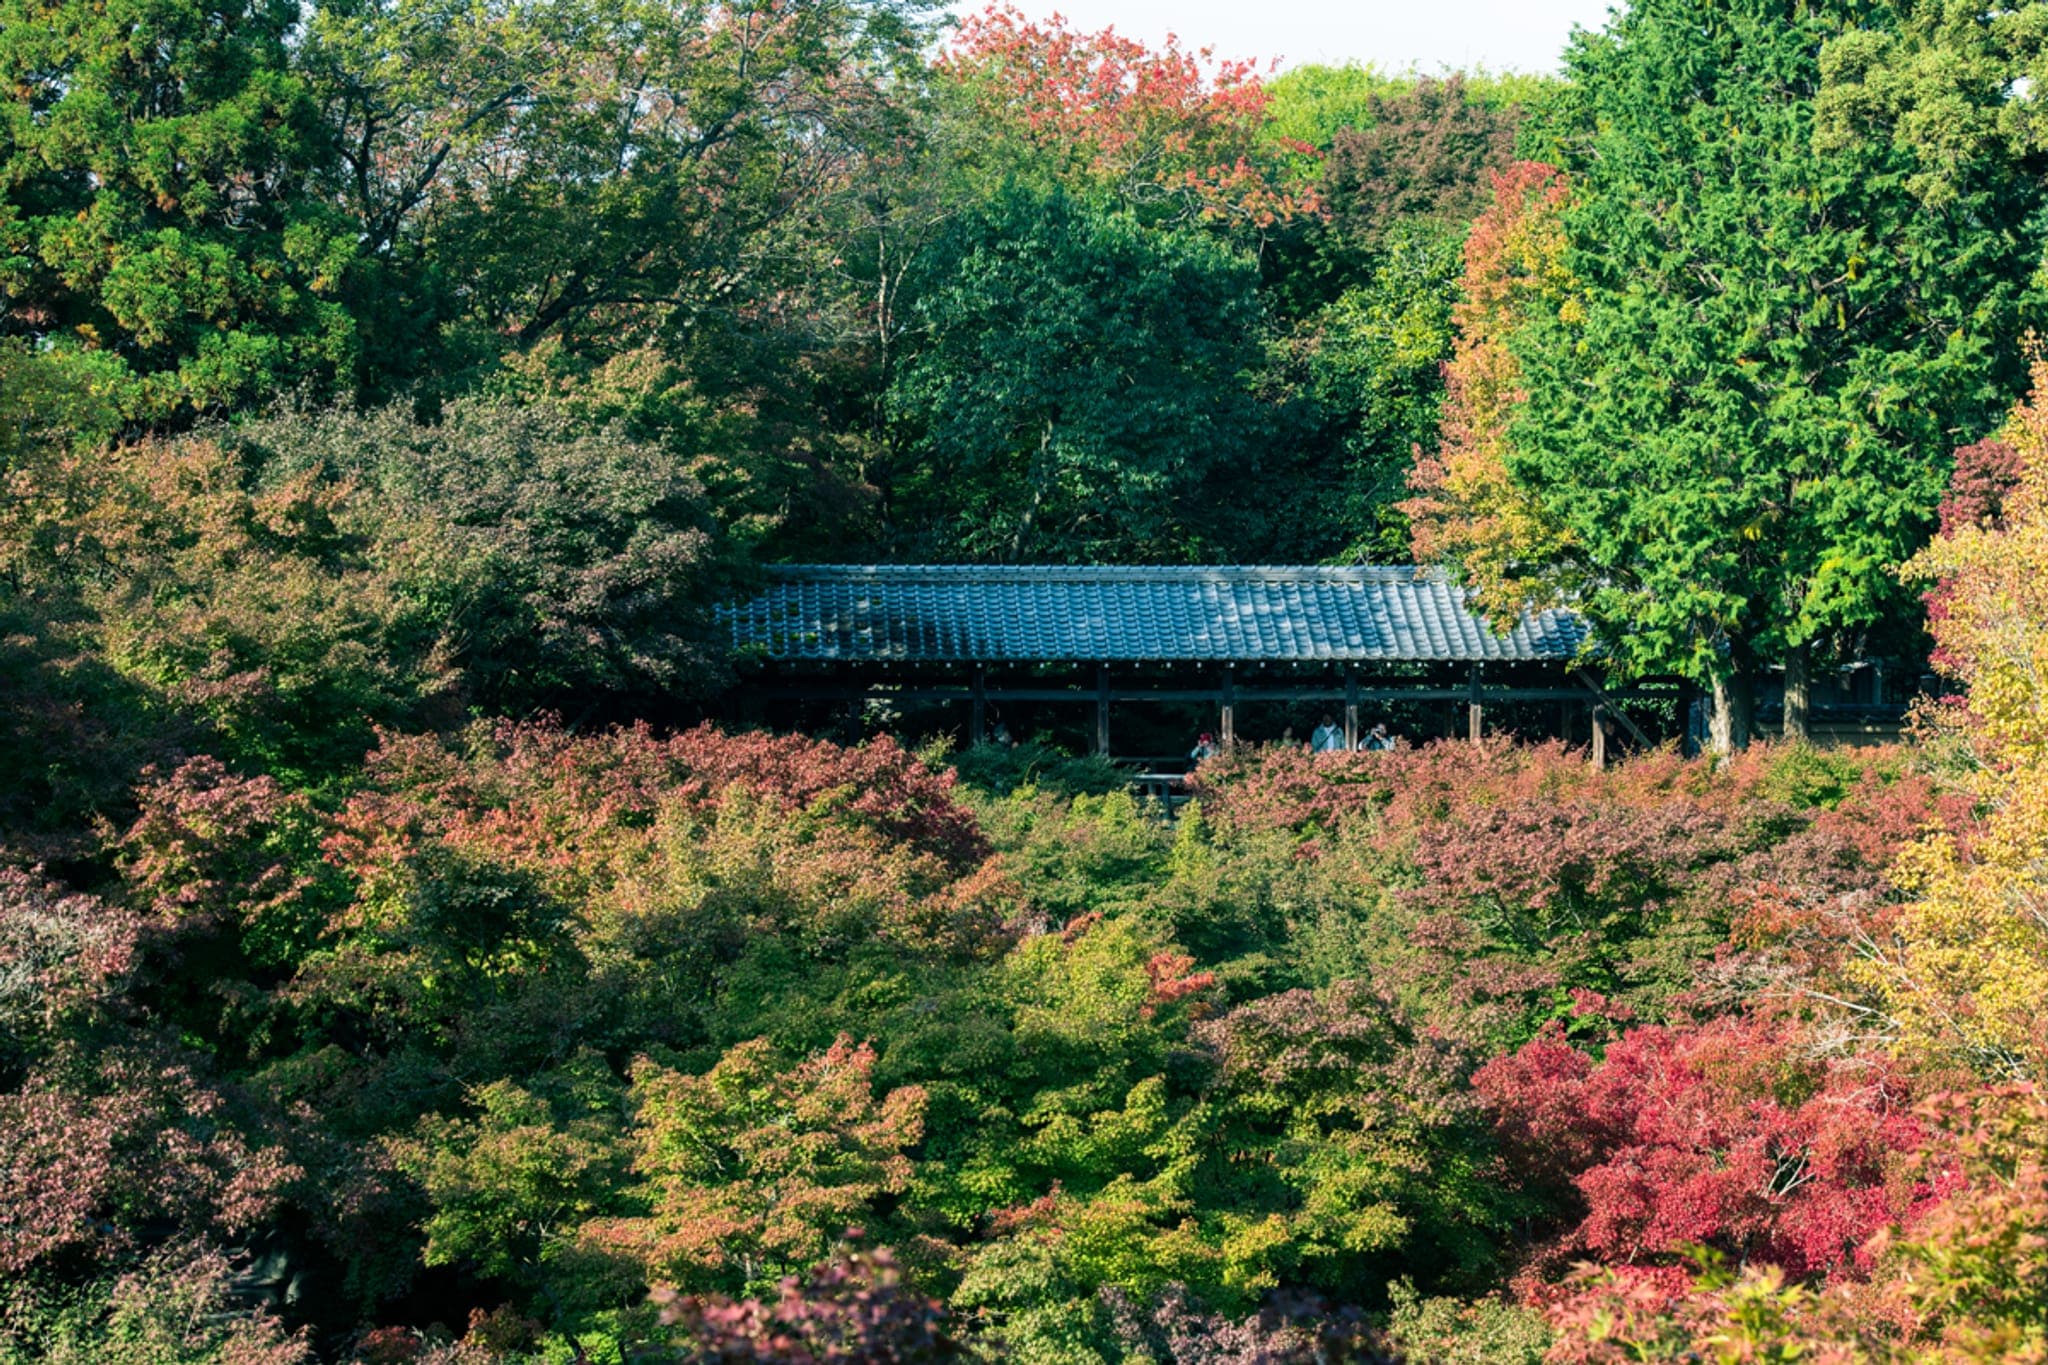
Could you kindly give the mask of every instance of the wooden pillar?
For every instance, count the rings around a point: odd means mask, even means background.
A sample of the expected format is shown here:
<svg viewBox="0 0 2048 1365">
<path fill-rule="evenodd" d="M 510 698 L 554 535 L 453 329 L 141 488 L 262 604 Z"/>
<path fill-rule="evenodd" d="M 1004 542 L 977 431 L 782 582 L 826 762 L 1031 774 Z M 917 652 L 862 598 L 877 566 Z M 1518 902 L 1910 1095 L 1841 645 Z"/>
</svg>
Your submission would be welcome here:
<svg viewBox="0 0 2048 1365">
<path fill-rule="evenodd" d="M 1219 738 L 1221 746 L 1226 750 L 1235 746 L 1235 723 L 1236 695 L 1234 667 L 1226 664 L 1222 669 Z"/>
<path fill-rule="evenodd" d="M 1480 666 L 1475 664 L 1470 671 L 1468 689 L 1467 718 L 1469 740 L 1477 744 L 1483 736 L 1483 710 L 1480 698 Z"/>
<path fill-rule="evenodd" d="M 968 743 L 970 747 L 982 745 L 987 739 L 986 715 L 987 709 L 986 686 L 986 669 L 976 666 L 972 680 L 971 716 Z"/>
<path fill-rule="evenodd" d="M 1359 690 L 1356 668 L 1346 667 L 1344 677 L 1344 735 L 1346 750 L 1355 750 L 1358 746 L 1360 737 Z"/>
<path fill-rule="evenodd" d="M 1095 755 L 1107 757 L 1110 751 L 1109 716 L 1110 706 L 1109 670 L 1106 665 L 1098 665 L 1096 672 L 1096 694 L 1094 740 Z"/>
<path fill-rule="evenodd" d="M 1596 703 L 1591 709 L 1591 760 L 1595 771 L 1603 770 L 1607 765 L 1607 715 L 1605 707 Z"/>
</svg>

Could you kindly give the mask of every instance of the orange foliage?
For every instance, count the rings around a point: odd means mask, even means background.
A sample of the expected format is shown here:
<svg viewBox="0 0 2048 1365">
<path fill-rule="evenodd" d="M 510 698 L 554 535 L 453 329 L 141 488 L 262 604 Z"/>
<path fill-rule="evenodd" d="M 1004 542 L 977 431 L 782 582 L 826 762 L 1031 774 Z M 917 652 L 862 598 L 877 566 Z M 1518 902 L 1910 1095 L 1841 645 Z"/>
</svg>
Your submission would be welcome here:
<svg viewBox="0 0 2048 1365">
<path fill-rule="evenodd" d="M 1571 188 L 1559 170 L 1541 162 L 1522 162 L 1492 174 L 1495 201 L 1475 222 L 1465 245 L 1464 299 L 1453 312 L 1458 336 L 1446 368 L 1441 447 L 1433 456 L 1419 451 L 1409 482 L 1416 495 L 1400 506 L 1409 519 L 1416 562 L 1459 564 L 1489 610 L 1506 617 L 1551 594 L 1547 575 L 1566 549 L 1565 535 L 1513 481 L 1507 467 L 1510 422 L 1526 398 L 1520 366 L 1508 344 L 1513 333 L 1536 307 L 1570 308 L 1562 215 Z"/>
<path fill-rule="evenodd" d="M 1076 32 L 1057 14 L 1043 24 L 1000 2 L 964 20 L 940 68 L 958 79 L 983 117 L 1017 136 L 1038 155 L 1052 157 L 1133 204 L 1166 204 L 1185 216 L 1269 226 L 1314 208 L 1312 189 L 1282 184 L 1279 165 L 1259 138 L 1269 100 L 1256 63 L 1244 60 L 1214 61 L 1211 49 L 1188 50 L 1172 35 L 1160 51 L 1106 29 L 1096 33 Z M 1286 151 L 1313 157 L 1313 149 L 1295 145 Z"/>
</svg>

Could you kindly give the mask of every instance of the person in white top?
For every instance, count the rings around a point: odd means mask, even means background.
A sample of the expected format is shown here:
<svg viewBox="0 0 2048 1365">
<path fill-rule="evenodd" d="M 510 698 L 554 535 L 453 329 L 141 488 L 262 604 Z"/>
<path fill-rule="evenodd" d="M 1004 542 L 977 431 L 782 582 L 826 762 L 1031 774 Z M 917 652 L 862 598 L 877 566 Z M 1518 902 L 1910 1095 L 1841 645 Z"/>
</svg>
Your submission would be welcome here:
<svg viewBox="0 0 2048 1365">
<path fill-rule="evenodd" d="M 1325 713 L 1320 723 L 1312 733 L 1310 742 L 1312 751 L 1318 753 L 1340 752 L 1346 749 L 1344 733 L 1331 714 Z"/>
</svg>

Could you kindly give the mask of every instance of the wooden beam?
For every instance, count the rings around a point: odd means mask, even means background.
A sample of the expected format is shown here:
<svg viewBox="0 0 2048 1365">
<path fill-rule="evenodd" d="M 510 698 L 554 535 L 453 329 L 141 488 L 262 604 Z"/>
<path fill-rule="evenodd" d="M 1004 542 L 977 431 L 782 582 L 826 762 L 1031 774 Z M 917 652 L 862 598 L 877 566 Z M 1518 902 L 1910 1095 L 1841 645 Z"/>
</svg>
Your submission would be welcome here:
<svg viewBox="0 0 2048 1365">
<path fill-rule="evenodd" d="M 1483 711 L 1480 682 L 1481 670 L 1479 665 L 1475 664 L 1470 669 L 1467 712 L 1468 740 L 1476 745 L 1481 741 L 1483 733 Z"/>
<path fill-rule="evenodd" d="M 1360 691 L 1355 667 L 1347 667 L 1344 672 L 1344 729 L 1346 750 L 1354 750 L 1358 747 L 1360 724 Z"/>
<path fill-rule="evenodd" d="M 1345 688 L 1238 685 L 1235 696 L 1239 702 L 1294 702 L 1307 701 L 1349 704 L 1354 694 Z M 1451 687 L 1358 687 L 1355 695 L 1358 702 L 1467 702 L 1472 696 L 1470 685 Z M 1582 687 L 1480 687 L 1481 702 L 1492 704 L 1515 702 L 1583 702 L 1587 695 Z M 1220 690 L 1187 693 L 1130 689 L 1116 691 L 1115 700 L 1158 700 L 1163 701 L 1220 700 Z M 1614 697 L 1649 697 L 1648 693 L 1622 692 L 1608 694 Z M 1085 692 L 1069 694 L 1087 696 Z"/>
<path fill-rule="evenodd" d="M 1583 669 L 1574 669 L 1573 674 L 1628 731 L 1646 749 L 1655 748 L 1654 743 L 1644 731 L 1614 703 L 1613 697 L 1589 674 Z"/>
<path fill-rule="evenodd" d="M 1591 708 L 1591 762 L 1596 771 L 1604 770 L 1607 765 L 1607 710 L 1605 706 L 1596 702 Z"/>
<path fill-rule="evenodd" d="M 977 666 L 974 672 L 971 688 L 971 717 L 968 743 L 970 747 L 978 746 L 986 742 L 987 729 L 986 724 L 987 699 L 986 670 Z"/>
</svg>

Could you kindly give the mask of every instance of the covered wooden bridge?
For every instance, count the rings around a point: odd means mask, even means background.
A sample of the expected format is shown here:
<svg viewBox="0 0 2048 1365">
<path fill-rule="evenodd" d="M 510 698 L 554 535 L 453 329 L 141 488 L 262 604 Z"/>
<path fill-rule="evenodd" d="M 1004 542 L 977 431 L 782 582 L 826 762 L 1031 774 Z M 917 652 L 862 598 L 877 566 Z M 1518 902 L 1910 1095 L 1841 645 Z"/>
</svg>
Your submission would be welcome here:
<svg viewBox="0 0 2048 1365">
<path fill-rule="evenodd" d="M 733 700 L 749 719 L 768 720 L 774 707 L 839 708 L 842 715 L 952 708 L 970 743 L 984 739 L 996 717 L 1058 710 L 1063 734 L 1081 733 L 1094 753 L 1146 761 L 1185 751 L 1187 729 L 1211 724 L 1222 742 L 1278 739 L 1284 721 L 1306 739 L 1306 715 L 1340 716 L 1350 743 L 1375 722 L 1415 740 L 1501 727 L 1605 747 L 1607 719 L 1645 745 L 1671 712 L 1675 693 L 1608 693 L 1582 665 L 1589 629 L 1577 614 L 1560 610 L 1531 613 L 1502 634 L 1472 610 L 1466 592 L 1437 571 L 1408 567 L 1086 567 L 797 565 L 772 568 L 758 596 L 723 610 L 744 679 Z"/>
</svg>

